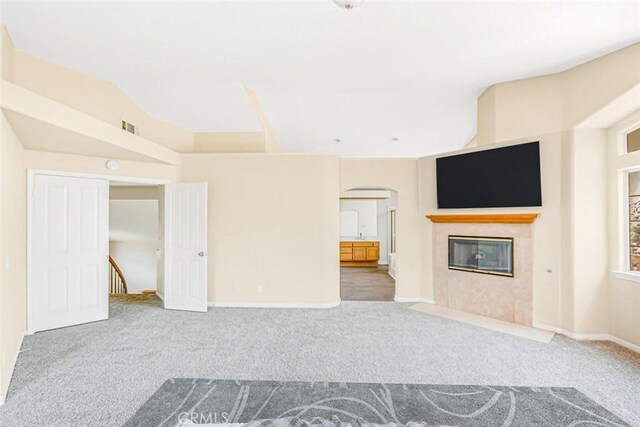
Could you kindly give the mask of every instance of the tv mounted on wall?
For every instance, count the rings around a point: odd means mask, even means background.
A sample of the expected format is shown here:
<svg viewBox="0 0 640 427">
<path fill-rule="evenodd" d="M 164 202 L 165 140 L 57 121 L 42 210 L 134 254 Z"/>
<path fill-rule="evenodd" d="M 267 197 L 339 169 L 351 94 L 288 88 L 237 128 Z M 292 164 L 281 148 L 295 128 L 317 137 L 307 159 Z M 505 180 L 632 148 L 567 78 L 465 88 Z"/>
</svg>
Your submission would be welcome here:
<svg viewBox="0 0 640 427">
<path fill-rule="evenodd" d="M 500 148 L 479 151 L 436 159 L 437 192 L 438 208 L 477 208 L 542 206 L 539 141 Z"/>
</svg>

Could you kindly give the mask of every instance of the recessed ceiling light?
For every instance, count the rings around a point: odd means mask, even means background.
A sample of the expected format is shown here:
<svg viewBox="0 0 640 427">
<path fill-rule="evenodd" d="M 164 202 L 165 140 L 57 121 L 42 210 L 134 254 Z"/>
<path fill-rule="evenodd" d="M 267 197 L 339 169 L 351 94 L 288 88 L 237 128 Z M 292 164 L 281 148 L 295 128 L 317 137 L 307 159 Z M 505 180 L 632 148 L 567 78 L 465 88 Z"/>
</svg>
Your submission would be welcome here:
<svg viewBox="0 0 640 427">
<path fill-rule="evenodd" d="M 341 141 L 341 139 L 339 138 L 333 138 L 332 141 L 336 143 L 342 142 Z"/>
</svg>

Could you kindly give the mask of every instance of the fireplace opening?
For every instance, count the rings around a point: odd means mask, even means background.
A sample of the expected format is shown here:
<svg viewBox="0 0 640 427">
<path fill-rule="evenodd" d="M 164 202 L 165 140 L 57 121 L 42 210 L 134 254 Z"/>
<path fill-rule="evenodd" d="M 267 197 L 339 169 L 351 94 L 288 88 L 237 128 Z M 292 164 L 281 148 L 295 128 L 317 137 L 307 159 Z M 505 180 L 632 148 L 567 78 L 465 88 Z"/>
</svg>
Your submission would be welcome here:
<svg viewBox="0 0 640 427">
<path fill-rule="evenodd" d="M 513 277 L 513 238 L 485 237 L 459 236 L 449 236 L 449 258 L 448 256 L 449 269 L 504 276 Z"/>
</svg>

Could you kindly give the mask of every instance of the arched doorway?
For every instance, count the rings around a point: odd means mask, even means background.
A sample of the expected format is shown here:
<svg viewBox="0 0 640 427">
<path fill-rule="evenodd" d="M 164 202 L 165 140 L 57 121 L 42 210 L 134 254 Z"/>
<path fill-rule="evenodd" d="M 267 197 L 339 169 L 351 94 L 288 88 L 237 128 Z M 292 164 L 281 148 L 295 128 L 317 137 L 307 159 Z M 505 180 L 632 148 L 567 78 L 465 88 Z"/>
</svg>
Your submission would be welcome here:
<svg viewBox="0 0 640 427">
<path fill-rule="evenodd" d="M 340 293 L 342 301 L 394 301 L 396 288 L 397 239 L 396 232 L 397 204 L 398 196 L 395 190 L 383 188 L 365 188 L 356 188 L 340 193 Z"/>
</svg>

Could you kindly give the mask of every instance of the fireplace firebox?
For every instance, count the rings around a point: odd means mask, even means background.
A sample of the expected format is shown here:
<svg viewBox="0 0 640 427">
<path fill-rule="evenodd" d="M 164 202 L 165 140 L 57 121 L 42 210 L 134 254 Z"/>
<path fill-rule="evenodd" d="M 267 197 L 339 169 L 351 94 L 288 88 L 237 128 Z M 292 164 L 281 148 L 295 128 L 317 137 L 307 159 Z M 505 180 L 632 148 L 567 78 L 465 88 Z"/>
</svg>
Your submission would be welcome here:
<svg viewBox="0 0 640 427">
<path fill-rule="evenodd" d="M 451 236 L 450 234 L 449 239 L 448 265 L 449 269 L 511 277 L 514 277 L 513 262 L 513 238 L 491 237 L 459 236 Z"/>
</svg>

